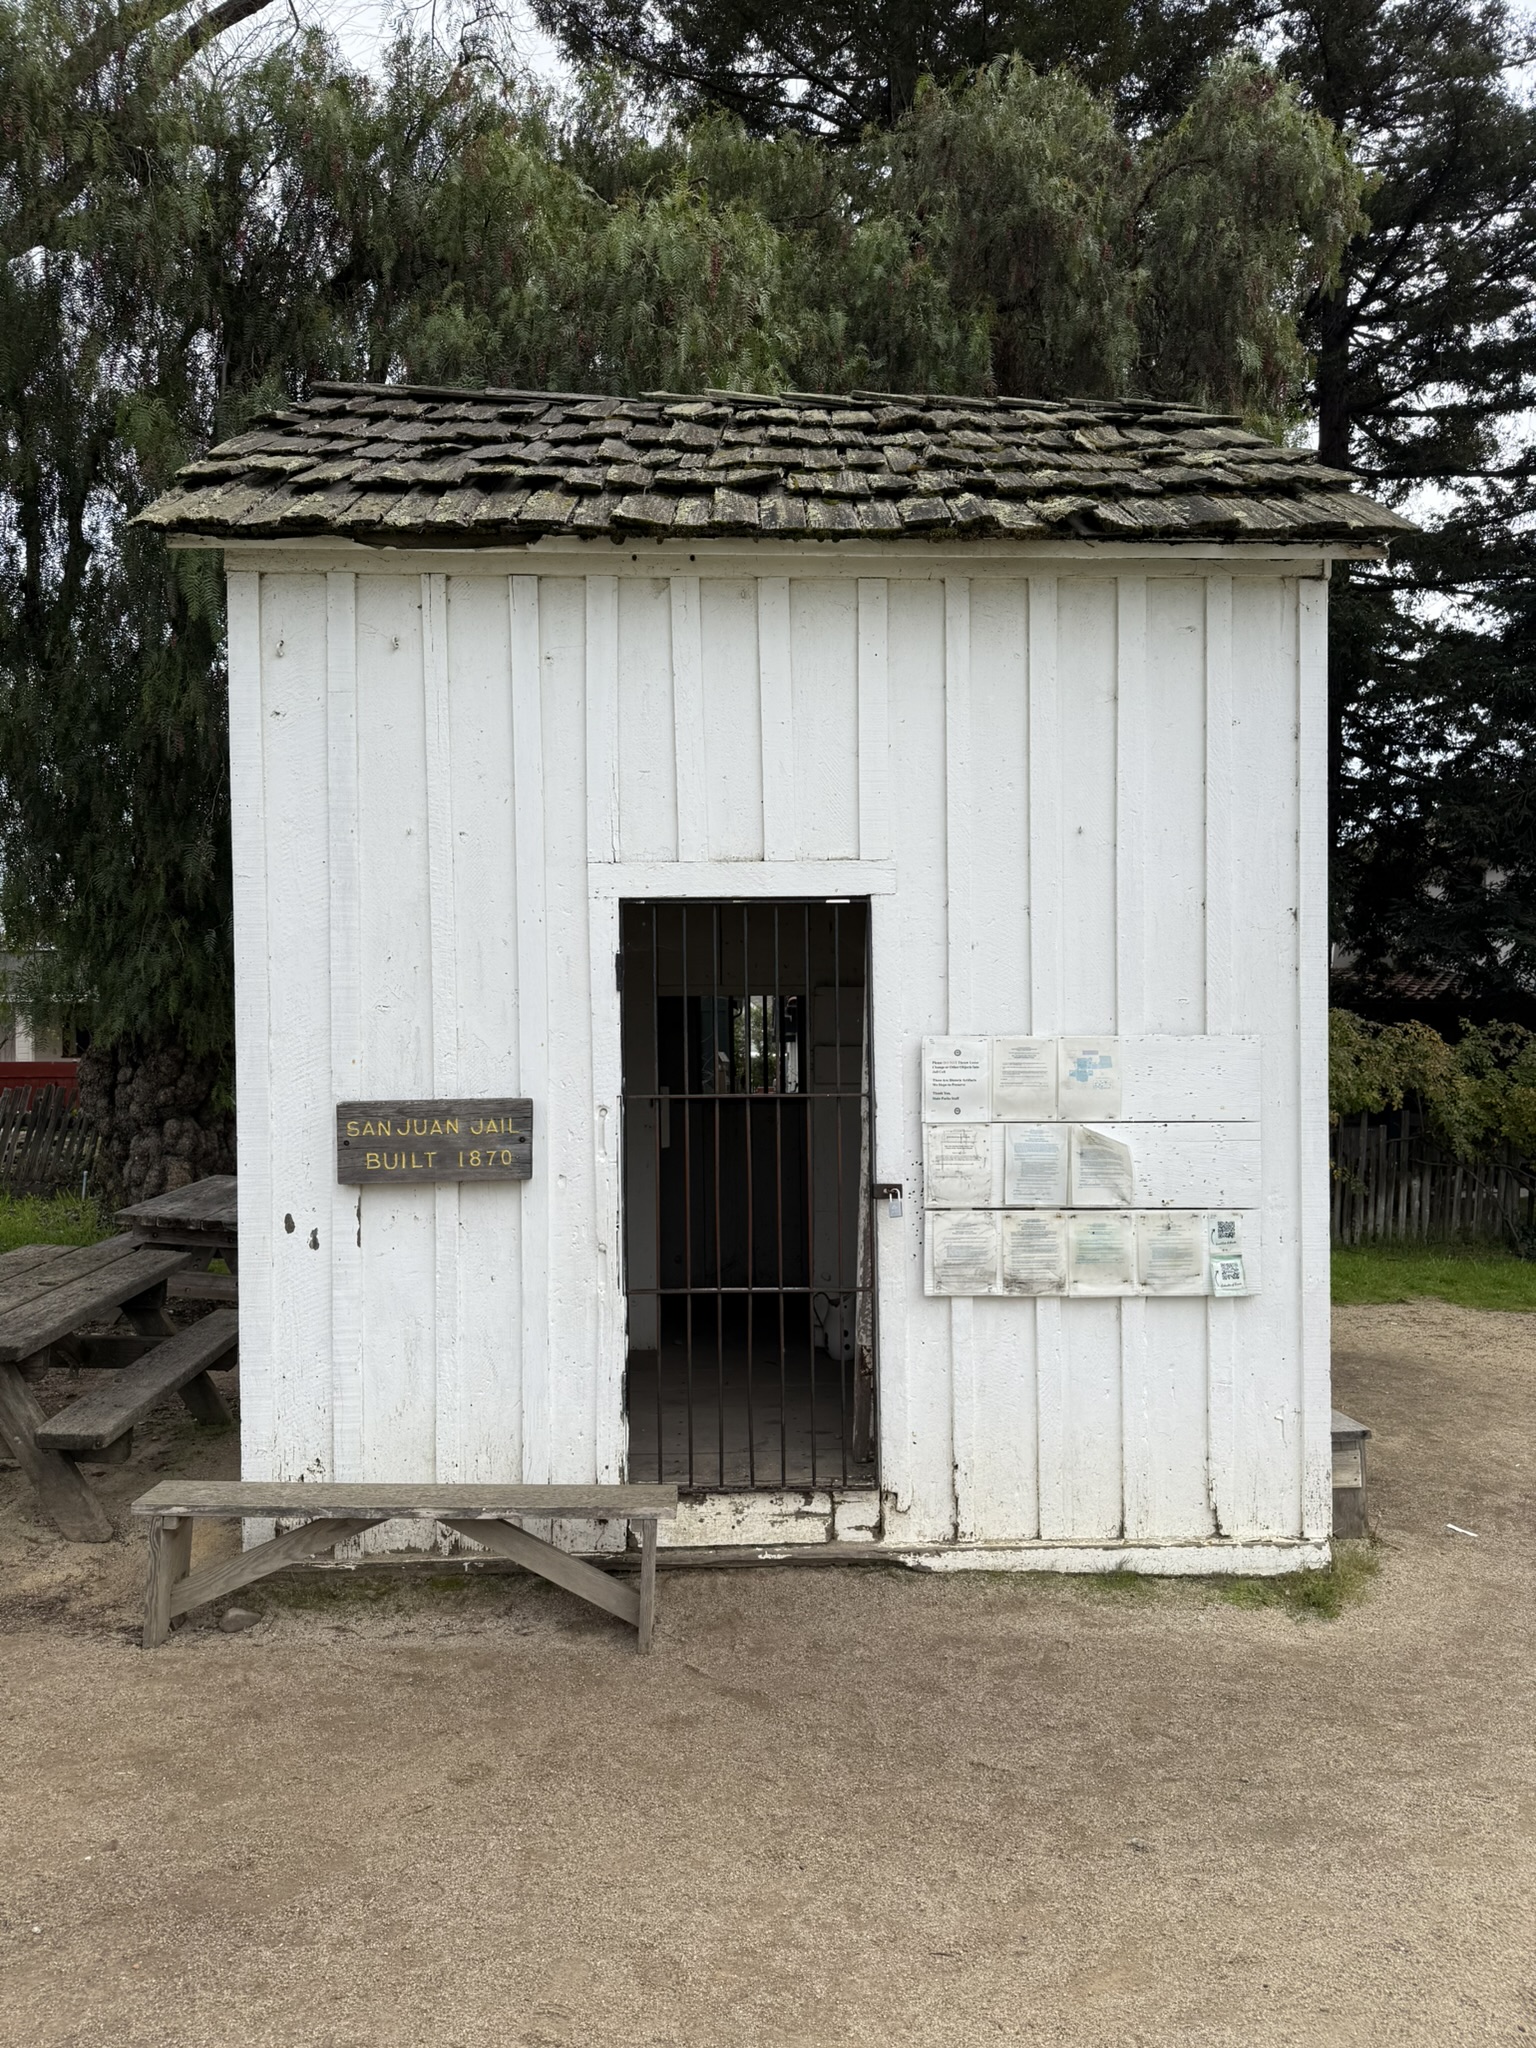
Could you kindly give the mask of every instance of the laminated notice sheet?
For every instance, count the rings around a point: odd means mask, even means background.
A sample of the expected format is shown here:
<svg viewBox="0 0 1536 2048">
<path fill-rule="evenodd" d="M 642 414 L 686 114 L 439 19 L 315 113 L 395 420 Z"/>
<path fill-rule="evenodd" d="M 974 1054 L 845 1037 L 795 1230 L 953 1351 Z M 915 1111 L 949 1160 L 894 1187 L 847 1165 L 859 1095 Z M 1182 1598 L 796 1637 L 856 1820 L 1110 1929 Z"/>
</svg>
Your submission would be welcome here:
<svg viewBox="0 0 1536 2048">
<path fill-rule="evenodd" d="M 1066 1217 L 1058 1211 L 1039 1211 L 1000 1215 L 1000 1283 L 1004 1295 L 1059 1295 L 1067 1292 L 1067 1244 Z"/>
<path fill-rule="evenodd" d="M 1057 1041 L 1053 1038 L 999 1036 L 992 1039 L 992 1118 L 1001 1122 L 1025 1122 L 1056 1117 L 1057 1111 L 1058 1079 Z"/>
<path fill-rule="evenodd" d="M 1067 1219 L 1068 1253 L 1068 1292 L 1074 1296 L 1116 1296 L 1136 1293 L 1135 1217 L 1127 1212 L 1072 1212 Z"/>
<path fill-rule="evenodd" d="M 997 1291 L 998 1219 L 995 1212 L 930 1210 L 925 1219 L 931 1294 L 957 1296 L 984 1295 Z"/>
<path fill-rule="evenodd" d="M 985 1037 L 928 1037 L 922 1041 L 922 1121 L 944 1123 L 960 1121 L 987 1123 L 991 1117 L 991 1040 Z"/>
<path fill-rule="evenodd" d="M 1212 1256 L 1210 1267 L 1212 1293 L 1219 1296 L 1239 1296 L 1248 1293 L 1243 1255 Z"/>
<path fill-rule="evenodd" d="M 1204 1295 L 1208 1290 L 1206 1255 L 1206 1220 L 1201 1212 L 1171 1211 L 1139 1214 L 1137 1221 L 1139 1284 L 1148 1295 Z"/>
<path fill-rule="evenodd" d="M 1058 1124 L 1014 1123 L 1000 1126 L 1003 1132 L 1003 1202 L 1010 1207 L 1063 1208 L 1068 1200 L 1068 1127 Z"/>
<path fill-rule="evenodd" d="M 1241 1253 L 1243 1249 L 1242 1212 L 1208 1213 L 1206 1219 L 1209 1249 L 1212 1255 Z"/>
<path fill-rule="evenodd" d="M 924 1125 L 924 1197 L 927 1207 L 988 1209 L 998 1200 L 997 1142 L 1004 1127 L 984 1124 L 961 1123 Z"/>
<path fill-rule="evenodd" d="M 1122 1109 L 1122 1068 L 1119 1041 L 1115 1038 L 1062 1037 L 1059 1043 L 1058 1114 L 1064 1119 L 1078 1119 L 1102 1122 L 1119 1120 Z"/>
<path fill-rule="evenodd" d="M 1109 1135 L 1086 1126 L 1073 1125 L 1070 1136 L 1070 1201 L 1074 1207 L 1127 1207 L 1135 1201 L 1131 1146 Z"/>
</svg>

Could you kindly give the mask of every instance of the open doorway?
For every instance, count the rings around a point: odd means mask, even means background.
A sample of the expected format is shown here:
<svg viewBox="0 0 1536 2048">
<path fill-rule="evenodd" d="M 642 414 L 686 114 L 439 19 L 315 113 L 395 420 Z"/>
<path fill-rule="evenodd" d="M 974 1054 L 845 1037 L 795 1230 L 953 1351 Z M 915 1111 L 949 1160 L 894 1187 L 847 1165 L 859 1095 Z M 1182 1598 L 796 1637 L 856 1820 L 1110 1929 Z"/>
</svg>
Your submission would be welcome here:
<svg viewBox="0 0 1536 2048">
<path fill-rule="evenodd" d="M 624 903 L 621 924 L 629 1479 L 721 1490 L 872 1486 L 876 1482 L 868 903 L 853 901 L 686 902 Z"/>
</svg>

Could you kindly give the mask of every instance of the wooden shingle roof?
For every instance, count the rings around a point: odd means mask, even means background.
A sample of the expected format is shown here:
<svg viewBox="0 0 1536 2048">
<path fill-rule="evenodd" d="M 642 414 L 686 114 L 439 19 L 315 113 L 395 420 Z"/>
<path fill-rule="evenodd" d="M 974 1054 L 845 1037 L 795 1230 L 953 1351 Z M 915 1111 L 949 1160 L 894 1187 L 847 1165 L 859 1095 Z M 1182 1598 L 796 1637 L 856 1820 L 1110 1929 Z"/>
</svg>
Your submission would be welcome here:
<svg viewBox="0 0 1536 2048">
<path fill-rule="evenodd" d="M 318 383 L 306 400 L 268 416 L 181 471 L 176 486 L 140 517 L 164 532 L 237 540 L 329 535 L 375 544 L 508 545 L 548 536 L 713 538 L 966 537 L 1340 542 L 1376 546 L 1410 523 L 1352 490 L 1350 477 L 1248 431 L 1235 419 L 1147 401 L 1088 403 L 908 396 L 722 393 L 635 398 Z"/>
</svg>

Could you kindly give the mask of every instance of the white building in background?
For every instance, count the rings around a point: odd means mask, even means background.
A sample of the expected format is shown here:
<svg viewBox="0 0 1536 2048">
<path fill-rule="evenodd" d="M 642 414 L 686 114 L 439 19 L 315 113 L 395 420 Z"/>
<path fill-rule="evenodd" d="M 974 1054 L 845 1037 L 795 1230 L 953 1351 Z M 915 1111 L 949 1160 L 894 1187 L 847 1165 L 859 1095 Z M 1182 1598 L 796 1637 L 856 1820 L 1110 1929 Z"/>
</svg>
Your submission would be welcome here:
<svg viewBox="0 0 1536 2048">
<path fill-rule="evenodd" d="M 833 1543 L 946 1565 L 1268 1571 L 1324 1560 L 1330 1516 L 1325 1020 L 1325 619 L 1329 561 L 1376 551 L 1399 522 L 1302 454 L 1174 407 L 887 398 L 593 398 L 330 386 L 195 464 L 148 517 L 179 544 L 222 546 L 227 560 L 235 846 L 244 1472 L 286 1478 L 580 1481 L 676 1477 L 688 1494 L 672 1539 L 684 1545 Z"/>
</svg>

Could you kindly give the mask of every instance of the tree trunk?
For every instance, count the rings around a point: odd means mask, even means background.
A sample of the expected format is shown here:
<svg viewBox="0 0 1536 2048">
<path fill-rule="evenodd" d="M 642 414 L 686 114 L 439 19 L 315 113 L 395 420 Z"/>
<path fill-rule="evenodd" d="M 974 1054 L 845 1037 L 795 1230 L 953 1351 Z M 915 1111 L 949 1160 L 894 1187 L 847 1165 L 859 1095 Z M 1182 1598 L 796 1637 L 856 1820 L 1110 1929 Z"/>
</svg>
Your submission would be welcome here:
<svg viewBox="0 0 1536 2048">
<path fill-rule="evenodd" d="M 90 1048 L 80 1061 L 78 1073 L 80 1111 L 100 1134 L 97 1194 L 110 1203 L 137 1201 L 190 1184 L 200 1178 L 235 1171 L 234 1111 L 214 1106 L 223 1076 L 216 1060 L 190 1060 L 179 1047 L 126 1044 Z"/>
<path fill-rule="evenodd" d="M 1319 429 L 1319 458 L 1323 464 L 1340 469 L 1351 467 L 1350 356 L 1351 310 L 1348 299 L 1348 276 L 1321 301 L 1318 316 L 1318 343 L 1316 382 Z"/>
</svg>

